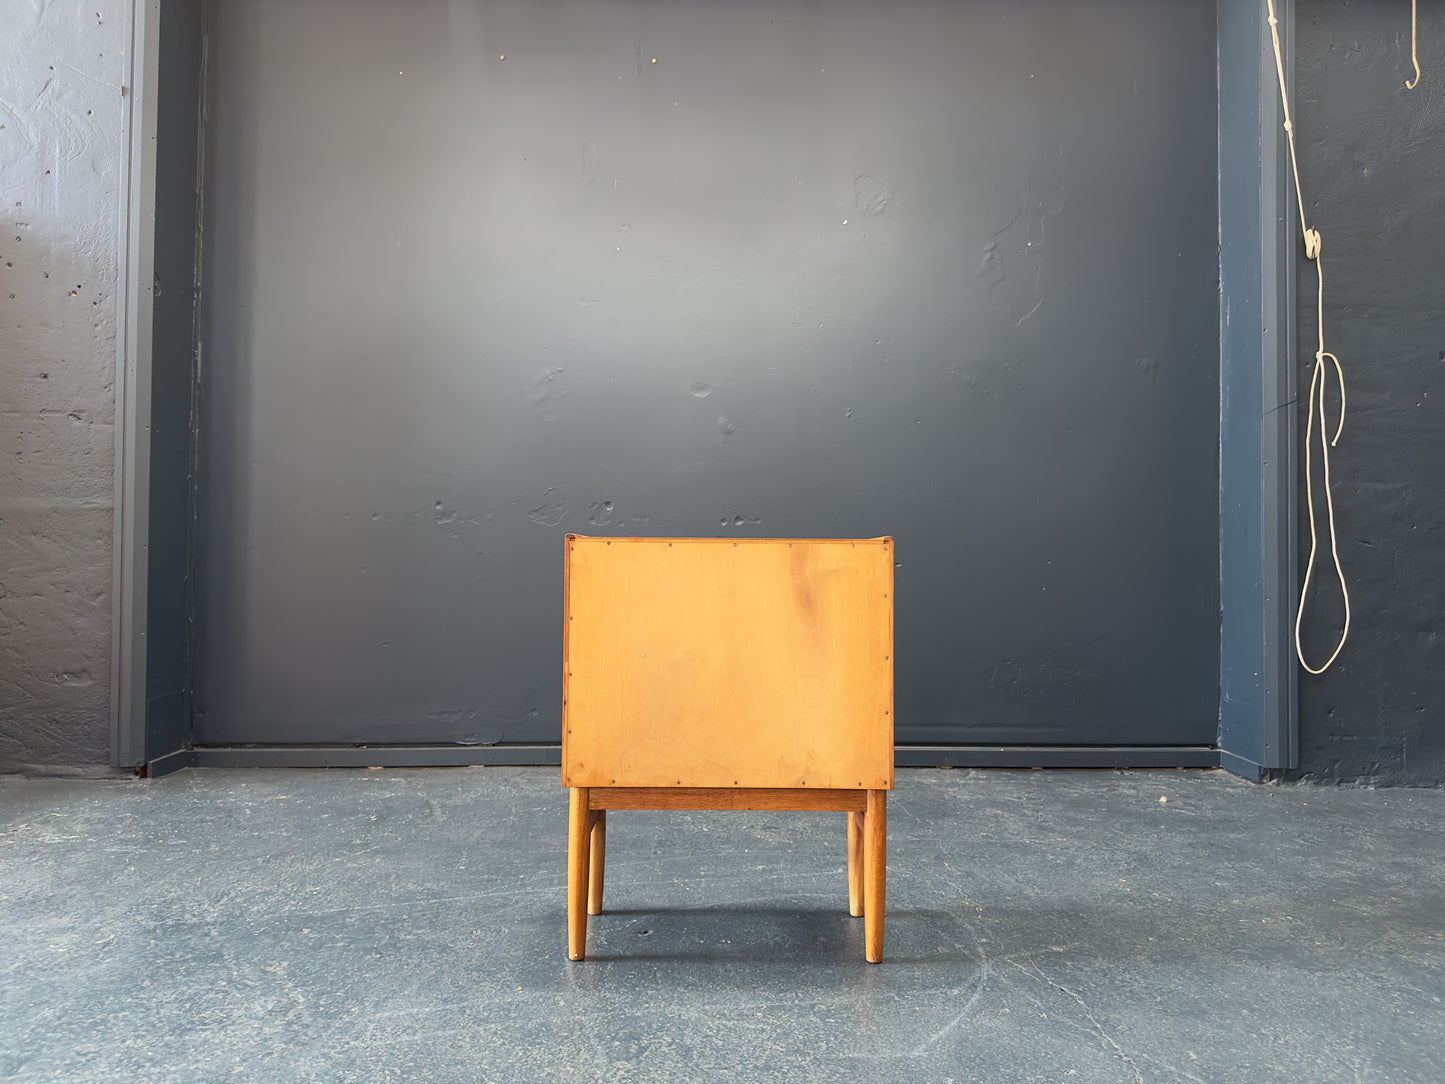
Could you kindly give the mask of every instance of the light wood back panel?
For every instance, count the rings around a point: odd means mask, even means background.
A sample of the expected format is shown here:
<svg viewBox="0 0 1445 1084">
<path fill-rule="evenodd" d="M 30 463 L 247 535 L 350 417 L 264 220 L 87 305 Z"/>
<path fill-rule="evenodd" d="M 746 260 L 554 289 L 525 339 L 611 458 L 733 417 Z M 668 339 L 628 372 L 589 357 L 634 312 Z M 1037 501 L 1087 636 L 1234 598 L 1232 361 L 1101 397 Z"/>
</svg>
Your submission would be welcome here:
<svg viewBox="0 0 1445 1084">
<path fill-rule="evenodd" d="M 567 786 L 891 788 L 893 783 L 893 540 L 750 540 L 599 538 L 569 536 L 566 543 L 563 782 Z"/>
</svg>

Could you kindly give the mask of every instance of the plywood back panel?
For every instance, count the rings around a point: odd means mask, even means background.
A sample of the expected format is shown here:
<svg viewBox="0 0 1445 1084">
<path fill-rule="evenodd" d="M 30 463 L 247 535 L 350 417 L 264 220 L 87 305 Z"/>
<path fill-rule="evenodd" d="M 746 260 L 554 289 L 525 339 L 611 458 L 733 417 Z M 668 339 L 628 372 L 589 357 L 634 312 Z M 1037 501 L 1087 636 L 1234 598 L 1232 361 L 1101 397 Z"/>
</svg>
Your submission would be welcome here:
<svg viewBox="0 0 1445 1084">
<path fill-rule="evenodd" d="M 562 783 L 573 786 L 889 788 L 893 779 L 893 541 L 889 538 L 862 540 L 749 540 L 567 537 Z"/>
</svg>

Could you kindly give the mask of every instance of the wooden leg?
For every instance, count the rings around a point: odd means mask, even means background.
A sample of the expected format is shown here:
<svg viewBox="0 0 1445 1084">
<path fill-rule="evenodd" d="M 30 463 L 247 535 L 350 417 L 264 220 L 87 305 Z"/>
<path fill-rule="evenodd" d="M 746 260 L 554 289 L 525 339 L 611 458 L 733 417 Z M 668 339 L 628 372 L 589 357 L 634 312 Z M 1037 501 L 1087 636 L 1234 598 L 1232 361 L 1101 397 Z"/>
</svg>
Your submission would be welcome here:
<svg viewBox="0 0 1445 1084">
<path fill-rule="evenodd" d="M 869 963 L 881 962 L 884 937 L 886 874 L 886 790 L 869 790 L 863 830 L 864 861 L 865 929 L 865 957 Z"/>
<path fill-rule="evenodd" d="M 603 888 L 605 863 L 606 828 L 606 810 L 592 811 L 592 826 L 590 834 L 590 868 L 587 912 L 591 915 L 598 915 L 602 913 Z"/>
<path fill-rule="evenodd" d="M 570 795 L 568 850 L 568 955 L 571 960 L 584 960 L 587 923 L 586 907 L 588 895 L 590 824 L 587 787 L 572 787 Z"/>
<path fill-rule="evenodd" d="M 863 836 L 864 814 L 856 812 L 847 812 L 847 841 L 849 908 L 850 916 L 859 917 L 864 916 L 864 881 Z"/>
</svg>

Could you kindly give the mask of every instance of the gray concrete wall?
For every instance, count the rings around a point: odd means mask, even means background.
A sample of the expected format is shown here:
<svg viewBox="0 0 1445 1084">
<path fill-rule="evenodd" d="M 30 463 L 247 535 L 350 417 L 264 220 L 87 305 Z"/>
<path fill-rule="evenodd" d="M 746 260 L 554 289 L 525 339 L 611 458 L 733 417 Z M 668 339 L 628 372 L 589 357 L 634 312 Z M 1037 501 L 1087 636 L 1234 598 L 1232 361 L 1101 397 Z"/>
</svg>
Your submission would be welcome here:
<svg viewBox="0 0 1445 1084">
<path fill-rule="evenodd" d="M 118 0 L 82 4 L 10 0 L 0 5 L 0 771 L 39 766 L 104 767 L 109 748 L 117 243 L 123 64 L 122 16 L 126 6 Z"/>
<path fill-rule="evenodd" d="M 1300 676 L 1300 768 L 1305 775 L 1333 781 L 1437 785 L 1445 781 L 1445 643 L 1441 637 L 1442 586 L 1445 582 L 1445 265 L 1439 254 L 1445 223 L 1445 17 L 1439 5 L 1419 5 L 1421 83 L 1412 91 L 1402 85 L 1411 76 L 1409 4 L 1301 1 L 1297 9 L 1297 127 L 1306 206 L 1324 241 L 1327 347 L 1344 362 L 1349 408 L 1344 432 L 1331 460 L 1342 562 L 1352 590 L 1353 628 L 1339 663 L 1322 677 Z M 1316 663 L 1331 651 L 1343 611 L 1325 550 L 1324 589 L 1307 614 L 1305 646 Z M 1300 434 L 1315 344 L 1315 269 L 1302 261 L 1299 268 Z M 1301 575 L 1309 548 L 1309 521 L 1301 516 Z"/>
</svg>

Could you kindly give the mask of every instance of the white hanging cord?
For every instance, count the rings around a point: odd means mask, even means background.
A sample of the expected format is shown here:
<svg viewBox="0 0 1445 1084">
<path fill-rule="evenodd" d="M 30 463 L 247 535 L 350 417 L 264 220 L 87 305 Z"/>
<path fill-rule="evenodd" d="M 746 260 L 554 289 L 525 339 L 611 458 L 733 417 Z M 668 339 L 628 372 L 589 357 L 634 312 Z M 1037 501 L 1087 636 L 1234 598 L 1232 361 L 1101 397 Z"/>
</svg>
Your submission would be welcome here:
<svg viewBox="0 0 1445 1084">
<path fill-rule="evenodd" d="M 1414 79 L 1405 83 L 1406 89 L 1413 89 L 1420 82 L 1421 72 L 1418 60 L 1417 47 L 1417 10 L 1418 0 L 1412 0 L 1412 60 L 1415 71 Z"/>
<path fill-rule="evenodd" d="M 1339 558 L 1330 477 L 1329 448 L 1337 442 L 1342 431 L 1345 411 L 1345 392 L 1342 366 L 1337 356 L 1325 350 L 1324 329 L 1324 289 L 1321 257 L 1322 241 L 1318 231 L 1310 228 L 1306 220 L 1280 42 L 1273 0 L 1266 0 L 1284 116 L 1283 128 L 1287 134 L 1306 255 L 1316 267 L 1318 281 L 1317 304 L 1317 349 L 1310 389 L 1305 451 L 1306 497 L 1309 512 L 1311 545 L 1295 623 L 1295 647 L 1301 666 L 1311 674 L 1323 674 L 1338 657 L 1348 636 L 1351 616 L 1348 588 Z M 1319 421 L 1320 451 L 1331 553 L 1343 596 L 1345 615 L 1344 626 L 1335 650 L 1319 668 L 1313 667 L 1305 660 L 1300 637 L 1303 616 L 1313 575 L 1318 547 L 1315 519 L 1311 453 L 1316 413 Z M 1334 437 L 1326 441 L 1325 388 L 1328 374 L 1326 359 L 1334 364 L 1340 391 L 1340 415 Z"/>
</svg>

